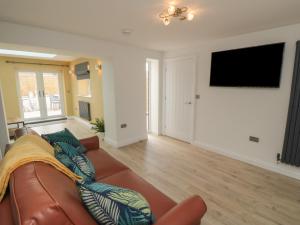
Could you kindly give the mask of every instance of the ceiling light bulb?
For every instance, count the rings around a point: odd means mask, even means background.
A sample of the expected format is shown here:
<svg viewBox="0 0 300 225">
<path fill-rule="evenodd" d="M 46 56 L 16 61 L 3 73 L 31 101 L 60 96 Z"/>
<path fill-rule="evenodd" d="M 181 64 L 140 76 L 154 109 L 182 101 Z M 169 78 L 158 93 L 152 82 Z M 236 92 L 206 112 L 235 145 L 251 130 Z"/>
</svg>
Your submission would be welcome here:
<svg viewBox="0 0 300 225">
<path fill-rule="evenodd" d="M 194 14 L 192 13 L 188 13 L 187 16 L 187 20 L 192 21 L 194 18 Z"/>
<path fill-rule="evenodd" d="M 177 8 L 173 5 L 171 5 L 170 7 L 169 5 L 168 11 L 169 15 L 173 15 L 175 13 L 176 9 Z"/>
<path fill-rule="evenodd" d="M 163 22 L 165 26 L 168 26 L 170 23 L 169 17 L 168 19 L 167 17 L 163 19 Z"/>
</svg>

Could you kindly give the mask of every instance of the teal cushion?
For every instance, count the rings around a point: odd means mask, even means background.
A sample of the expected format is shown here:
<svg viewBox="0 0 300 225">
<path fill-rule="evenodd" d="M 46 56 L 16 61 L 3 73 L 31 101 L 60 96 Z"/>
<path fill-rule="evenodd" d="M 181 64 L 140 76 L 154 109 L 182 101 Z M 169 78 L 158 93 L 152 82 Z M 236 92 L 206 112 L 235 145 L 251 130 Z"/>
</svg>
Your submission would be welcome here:
<svg viewBox="0 0 300 225">
<path fill-rule="evenodd" d="M 85 152 L 86 150 L 85 148 L 75 136 L 66 128 L 62 131 L 56 132 L 57 133 L 45 134 L 41 135 L 43 139 L 44 139 L 48 142 L 49 142 L 53 147 L 56 142 L 64 142 L 69 144 L 76 148 L 81 152 Z"/>
<path fill-rule="evenodd" d="M 91 214 L 99 224 L 104 225 L 150 225 L 154 223 L 154 217 L 151 211 L 149 204 L 144 197 L 140 194 L 134 191 L 102 183 L 91 183 L 89 184 L 79 184 L 79 188 L 81 197 L 84 204 Z"/>
<path fill-rule="evenodd" d="M 71 145 L 63 142 L 56 142 L 54 146 L 55 157 L 63 164 L 72 171 L 83 178 L 83 182 L 91 182 L 95 181 L 95 170 L 93 165 L 89 159 L 82 153 L 81 153 L 75 148 Z"/>
</svg>

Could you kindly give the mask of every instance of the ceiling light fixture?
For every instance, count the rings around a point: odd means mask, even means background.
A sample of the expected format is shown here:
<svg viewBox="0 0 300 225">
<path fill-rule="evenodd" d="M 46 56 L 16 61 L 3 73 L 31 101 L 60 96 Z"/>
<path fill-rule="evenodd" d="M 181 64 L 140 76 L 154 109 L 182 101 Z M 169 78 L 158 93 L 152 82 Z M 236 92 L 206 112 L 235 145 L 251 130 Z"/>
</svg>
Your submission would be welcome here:
<svg viewBox="0 0 300 225">
<path fill-rule="evenodd" d="M 175 13 L 176 9 L 177 8 L 173 5 L 170 5 L 168 9 L 168 14 L 171 15 Z"/>
<path fill-rule="evenodd" d="M 188 21 L 192 21 L 194 18 L 194 14 L 190 12 L 190 13 L 187 14 L 187 19 Z"/>
<path fill-rule="evenodd" d="M 183 7 L 179 8 L 173 5 L 170 5 L 167 10 L 164 10 L 159 16 L 159 17 L 166 26 L 170 24 L 172 16 L 173 17 L 183 21 L 184 20 L 192 21 L 194 18 L 194 13 L 190 11 L 189 10 L 187 7 Z"/>
<path fill-rule="evenodd" d="M 170 24 L 170 19 L 166 17 L 167 18 L 163 18 L 163 22 L 165 26 L 166 24 L 166 26 Z"/>
<path fill-rule="evenodd" d="M 46 58 L 53 58 L 57 55 L 56 54 L 44 53 L 36 52 L 24 51 L 14 50 L 4 49 L 0 49 L 0 54 L 6 55 L 21 56 L 31 57 Z"/>
</svg>

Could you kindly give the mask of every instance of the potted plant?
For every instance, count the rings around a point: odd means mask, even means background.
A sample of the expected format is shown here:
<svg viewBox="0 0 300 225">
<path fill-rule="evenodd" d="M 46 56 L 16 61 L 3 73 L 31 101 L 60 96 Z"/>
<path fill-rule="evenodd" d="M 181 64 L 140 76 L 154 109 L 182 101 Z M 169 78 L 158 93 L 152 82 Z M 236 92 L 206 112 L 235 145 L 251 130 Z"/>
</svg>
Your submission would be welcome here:
<svg viewBox="0 0 300 225">
<path fill-rule="evenodd" d="M 105 134 L 105 125 L 104 120 L 102 117 L 101 119 L 97 118 L 96 117 L 95 122 L 91 122 L 92 126 L 93 125 L 91 129 L 94 130 L 95 130 L 95 131 L 99 136 L 102 140 L 104 140 Z"/>
</svg>

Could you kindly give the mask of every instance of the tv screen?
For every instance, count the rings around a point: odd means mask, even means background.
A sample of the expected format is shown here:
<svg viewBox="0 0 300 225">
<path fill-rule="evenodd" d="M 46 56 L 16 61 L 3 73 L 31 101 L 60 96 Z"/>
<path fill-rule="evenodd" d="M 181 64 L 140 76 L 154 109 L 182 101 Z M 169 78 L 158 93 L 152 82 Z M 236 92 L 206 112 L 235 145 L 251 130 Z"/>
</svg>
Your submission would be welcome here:
<svg viewBox="0 0 300 225">
<path fill-rule="evenodd" d="M 277 43 L 268 45 L 232 50 L 212 53 L 210 86 L 241 87 L 279 87 L 280 85 L 281 70 L 283 58 L 283 54 L 285 43 Z"/>
</svg>

